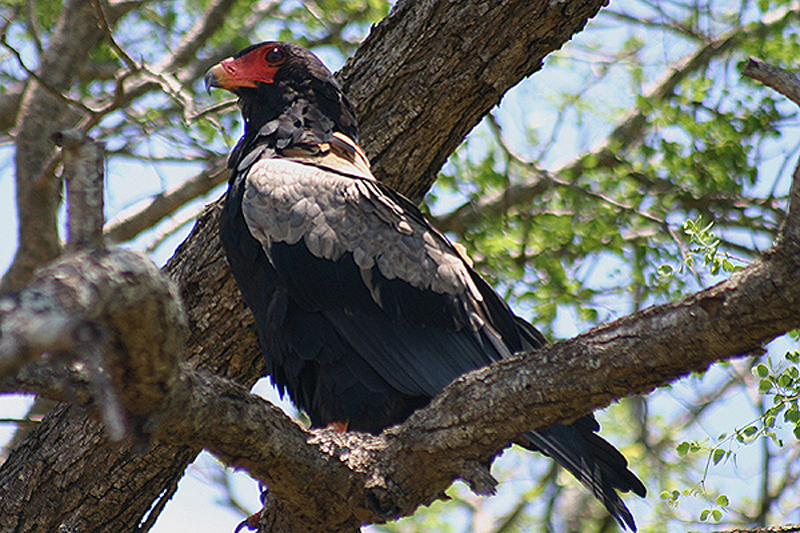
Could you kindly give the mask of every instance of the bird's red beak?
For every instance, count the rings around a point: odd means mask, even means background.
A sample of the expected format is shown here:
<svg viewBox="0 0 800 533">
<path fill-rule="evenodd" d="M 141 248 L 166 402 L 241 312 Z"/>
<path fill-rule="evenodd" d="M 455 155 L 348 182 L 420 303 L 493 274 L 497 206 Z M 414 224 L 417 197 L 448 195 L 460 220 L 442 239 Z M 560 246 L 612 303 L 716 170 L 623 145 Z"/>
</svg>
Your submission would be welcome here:
<svg viewBox="0 0 800 533">
<path fill-rule="evenodd" d="M 248 87 L 253 88 L 257 87 L 257 82 L 266 83 L 273 83 L 277 68 L 267 66 L 257 61 L 257 57 L 252 54 L 248 54 L 237 58 L 231 57 L 224 60 L 208 70 L 204 78 L 205 87 L 209 92 L 212 87 L 222 88 L 235 93 L 237 88 Z"/>
</svg>

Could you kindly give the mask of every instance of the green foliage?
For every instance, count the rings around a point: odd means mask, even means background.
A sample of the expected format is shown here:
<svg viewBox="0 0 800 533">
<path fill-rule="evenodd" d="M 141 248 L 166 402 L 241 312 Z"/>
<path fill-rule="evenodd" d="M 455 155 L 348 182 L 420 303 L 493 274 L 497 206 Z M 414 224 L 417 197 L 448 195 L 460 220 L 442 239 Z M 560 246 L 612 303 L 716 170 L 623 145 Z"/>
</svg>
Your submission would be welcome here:
<svg viewBox="0 0 800 533">
<path fill-rule="evenodd" d="M 800 351 L 795 350 L 786 353 L 784 357 L 785 362 L 775 367 L 771 365 L 769 360 L 758 364 L 753 368 L 753 375 L 759 378 L 758 393 L 771 397 L 772 405 L 766 409 L 759 421 L 760 426 L 752 425 L 747 427 L 737 439 L 742 440 L 755 438 L 760 435 L 764 435 L 776 440 L 782 446 L 782 441 L 777 437 L 774 430 L 781 417 L 784 424 L 790 426 L 795 437 L 800 440 L 800 410 L 797 403 L 800 398 Z"/>
<path fill-rule="evenodd" d="M 800 438 L 800 412 L 797 407 L 800 396 L 800 371 L 798 367 L 800 352 L 795 350 L 786 353 L 782 363 L 774 368 L 768 359 L 752 366 L 751 373 L 757 380 L 758 393 L 770 399 L 771 406 L 765 408 L 757 418 L 741 427 L 733 428 L 731 433 L 722 433 L 717 439 L 685 440 L 678 443 L 674 449 L 682 460 L 697 458 L 704 460 L 703 474 L 699 481 L 687 488 L 661 491 L 661 497 L 671 508 L 677 508 L 681 501 L 689 497 L 707 501 L 697 518 L 702 522 L 719 522 L 731 505 L 729 496 L 707 489 L 707 482 L 713 475 L 712 469 L 723 465 L 730 460 L 735 460 L 738 452 L 734 448 L 734 444 L 740 449 L 762 442 L 770 442 L 779 447 L 784 447 L 785 443 L 780 433 L 791 432 L 795 438 Z M 797 445 L 792 441 L 791 446 Z"/>
<path fill-rule="evenodd" d="M 525 106 L 509 95 L 493 121 L 480 128 L 450 161 L 431 199 L 433 212 L 452 213 L 454 202 L 482 215 L 477 222 L 449 230 L 467 246 L 479 269 L 502 287 L 513 306 L 551 336 L 571 336 L 575 330 L 561 326 L 564 317 L 576 318 L 578 331 L 651 304 L 665 302 L 709 284 L 740 269 L 772 243 L 782 219 L 789 173 L 795 164 L 797 139 L 780 137 L 798 113 L 779 96 L 738 74 L 748 55 L 790 68 L 798 67 L 797 15 L 782 2 L 746 3 L 733 9 L 725 3 L 709 3 L 708 10 L 663 3 L 620 7 L 614 12 L 594 38 L 591 29 L 577 37 L 563 53 L 550 57 L 544 70 L 532 78 Z M 685 529 L 685 522 L 743 524 L 760 512 L 752 502 L 760 497 L 751 481 L 748 496 L 726 488 L 724 478 L 740 476 L 738 469 L 754 454 L 770 464 L 763 476 L 773 480 L 798 469 L 785 464 L 787 434 L 797 436 L 797 366 L 788 359 L 780 370 L 758 361 L 755 380 L 739 365 L 726 365 L 689 380 L 694 397 L 681 399 L 681 411 L 617 424 L 622 407 L 611 407 L 603 424 L 604 435 L 646 425 L 647 453 L 630 461 L 648 477 L 648 488 L 665 501 L 646 521 L 643 530 Z M 722 54 L 697 55 L 703 45 L 732 35 L 738 44 Z M 752 399 L 735 413 L 714 406 L 730 397 Z M 714 419 L 729 422 L 718 439 L 711 439 L 703 430 Z M 622 39 L 605 39 L 609 19 L 626 25 Z M 676 391 L 664 391 L 645 403 L 660 405 Z M 662 83 L 677 72 L 686 73 L 672 90 Z M 572 82 L 568 89 L 552 89 L 560 73 Z M 638 114 L 642 127 L 636 131 L 626 119 Z M 760 524 L 781 522 L 760 517 Z M 652 56 L 662 59 L 654 69 Z M 509 208 L 493 209 L 505 201 Z"/>
<path fill-rule="evenodd" d="M 723 494 L 719 494 L 712 500 L 708 498 L 708 502 L 713 506 L 703 508 L 699 513 L 698 518 L 700 522 L 712 522 L 714 523 L 722 521 L 723 513 L 728 512 L 729 500 L 727 496 Z M 660 494 L 660 498 L 669 506 L 675 508 L 679 506 L 681 500 L 690 497 L 698 497 L 702 498 L 705 496 L 702 489 L 691 489 L 664 491 Z"/>
<path fill-rule="evenodd" d="M 541 318 L 539 325 L 546 329 L 560 308 L 574 308 L 578 315 L 607 319 L 606 302 L 610 295 L 634 295 L 635 306 L 671 299 L 703 283 L 703 275 L 692 268 L 698 259 L 711 276 L 732 272 L 753 257 L 754 248 L 741 244 L 738 234 L 745 230 L 759 240 L 771 241 L 781 216 L 772 202 L 740 201 L 759 180 L 758 168 L 764 144 L 778 135 L 779 126 L 791 116 L 775 95 L 750 88 L 747 80 L 709 77 L 704 70 L 690 73 L 667 98 L 636 96 L 635 109 L 646 117 L 643 132 L 609 145 L 615 161 L 593 151 L 578 156 L 553 179 L 537 167 L 555 150 L 553 140 L 566 115 L 573 114 L 581 123 L 590 113 L 600 115 L 598 100 L 586 96 L 596 79 L 574 91 L 544 96 L 559 107 L 553 134 L 525 135 L 540 145 L 513 149 L 506 135 L 482 133 L 482 143 L 468 143 L 454 158 L 458 163 L 445 171 L 436 199 L 457 192 L 475 207 L 525 188 L 532 193 L 498 215 L 487 216 L 457 235 L 468 247 L 483 272 L 498 281 L 511 271 L 516 281 L 509 291 Z M 646 39 L 634 34 L 622 42 L 616 55 L 632 65 L 626 73 L 637 86 L 643 77 L 638 58 Z M 589 264 L 613 265 L 608 276 L 598 280 Z M 737 54 L 720 56 L 718 68 L 737 65 Z M 521 159 L 519 153 L 543 153 L 530 161 Z M 599 76 L 611 76 L 614 70 L 604 63 Z M 713 220 L 715 231 L 700 225 L 702 220 Z M 689 247 L 676 237 L 681 232 L 689 238 Z M 595 53 L 603 47 L 592 43 L 585 47 Z M 559 58 L 558 64 L 575 68 L 567 59 Z M 775 25 L 776 36 L 783 33 L 784 25 Z M 683 227 L 676 227 L 675 220 L 687 221 Z"/>
<path fill-rule="evenodd" d="M 719 250 L 720 240 L 711 230 L 714 224 L 713 222 L 703 226 L 701 216 L 694 220 L 690 219 L 684 222 L 682 229 L 692 245 L 684 262 L 685 266 L 692 267 L 697 256 L 702 256 L 704 266 L 708 268 L 710 274 L 715 275 L 721 271 L 730 273 L 743 267 L 733 264 L 728 253 L 720 254 Z"/>
</svg>

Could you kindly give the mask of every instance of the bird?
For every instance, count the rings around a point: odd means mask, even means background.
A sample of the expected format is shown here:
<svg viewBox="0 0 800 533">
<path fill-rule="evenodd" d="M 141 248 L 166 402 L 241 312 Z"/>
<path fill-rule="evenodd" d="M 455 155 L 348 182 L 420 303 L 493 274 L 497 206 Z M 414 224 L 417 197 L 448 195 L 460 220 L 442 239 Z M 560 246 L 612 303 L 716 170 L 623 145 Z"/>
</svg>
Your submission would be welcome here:
<svg viewBox="0 0 800 533">
<path fill-rule="evenodd" d="M 312 52 L 294 43 L 271 41 L 254 44 L 213 66 L 204 77 L 206 89 L 221 88 L 237 96 L 245 131 L 228 158 L 231 174 L 220 220 L 220 240 L 244 301 L 253 314 L 267 369 L 273 384 L 309 417 L 312 427 L 330 427 L 376 434 L 405 420 L 461 375 L 517 353 L 537 350 L 548 343 L 542 333 L 517 315 L 472 266 L 468 257 L 430 224 L 415 204 L 374 177 L 367 156 L 359 145 L 356 113 L 331 73 Z M 624 529 L 636 530 L 635 520 L 618 493 L 631 491 L 644 498 L 647 490 L 620 452 L 598 434 L 599 424 L 591 414 L 568 424 L 558 424 L 523 434 L 518 443 L 553 458 L 592 492 Z"/>
</svg>

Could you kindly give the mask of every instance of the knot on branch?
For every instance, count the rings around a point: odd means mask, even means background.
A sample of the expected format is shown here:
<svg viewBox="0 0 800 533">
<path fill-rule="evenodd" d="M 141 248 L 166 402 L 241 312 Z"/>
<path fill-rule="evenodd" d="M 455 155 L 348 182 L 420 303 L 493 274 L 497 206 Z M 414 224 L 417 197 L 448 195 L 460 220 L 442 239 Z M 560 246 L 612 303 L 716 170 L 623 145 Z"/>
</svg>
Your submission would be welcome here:
<svg viewBox="0 0 800 533">
<path fill-rule="evenodd" d="M 131 423 L 160 409 L 177 379 L 187 328 L 187 323 L 177 289 L 147 258 L 132 252 L 121 250 L 88 250 L 66 255 L 35 274 L 30 286 L 0 303 L 0 372 L 6 374 L 18 370 L 40 354 L 51 360 L 56 358 L 69 361 L 68 374 L 78 373 L 89 386 L 92 404 L 99 409 L 112 437 L 119 439 L 132 429 Z M 61 379 L 46 384 L 44 392 L 68 401 L 76 396 L 74 376 L 65 376 L 63 371 Z M 42 390 L 42 383 L 25 383 L 30 388 Z"/>
</svg>

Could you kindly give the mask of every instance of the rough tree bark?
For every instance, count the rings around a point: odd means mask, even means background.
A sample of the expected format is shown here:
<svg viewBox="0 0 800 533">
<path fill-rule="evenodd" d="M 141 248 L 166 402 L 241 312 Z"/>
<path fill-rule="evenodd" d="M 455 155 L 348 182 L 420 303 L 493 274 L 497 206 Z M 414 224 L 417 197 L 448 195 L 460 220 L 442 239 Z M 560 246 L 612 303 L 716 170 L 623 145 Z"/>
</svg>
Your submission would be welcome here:
<svg viewBox="0 0 800 533">
<path fill-rule="evenodd" d="M 188 462 L 207 441 L 191 431 L 219 432 L 221 439 L 210 447 L 222 456 L 249 467 L 272 485 L 285 512 L 300 505 L 287 497 L 291 485 L 274 478 L 286 474 L 276 466 L 288 450 L 320 445 L 334 460 L 323 461 L 335 474 L 348 466 L 354 469 L 349 488 L 331 498 L 308 487 L 318 512 L 312 523 L 275 523 L 280 531 L 354 531 L 361 520 L 375 521 L 406 513 L 437 496 L 457 475 L 470 478 L 479 489 L 492 487 L 478 464 L 493 455 L 522 430 L 577 416 L 622 394 L 646 391 L 689 370 L 703 368 L 714 360 L 742 353 L 796 325 L 799 316 L 797 227 L 789 224 L 779 249 L 731 281 L 680 302 L 617 323 L 578 339 L 549 347 L 532 360 L 516 358 L 457 381 L 433 406 L 380 438 L 320 436 L 309 445 L 305 433 L 276 414 L 261 421 L 276 428 L 266 444 L 281 447 L 245 456 L 241 447 L 265 444 L 224 440 L 228 426 L 214 422 L 201 430 L 186 430 L 176 417 L 173 433 L 168 415 L 158 430 L 160 438 L 189 446 L 159 445 L 144 455 L 133 455 L 128 444 L 109 443 L 99 424 L 90 420 L 80 408 L 60 407 L 13 453 L 0 472 L 4 492 L 0 507 L 0 526 L 15 531 L 126 531 L 141 523 L 145 530 L 158 511 L 169 497 Z M 514 2 L 491 8 L 479 3 L 404 3 L 375 31 L 344 70 L 344 83 L 362 113 L 366 150 L 375 157 L 377 172 L 394 186 L 417 198 L 428 188 L 445 156 L 508 88 L 540 66 L 543 55 L 562 44 L 602 7 L 600 2 L 576 2 L 567 4 Z M 188 357 L 194 367 L 207 369 L 250 386 L 263 369 L 249 315 L 242 305 L 216 240 L 217 203 L 203 213 L 195 229 L 164 269 L 179 285 L 189 316 Z M 236 387 L 204 374 L 187 371 L 180 384 L 192 383 L 207 394 L 255 402 Z M 578 372 L 593 378 L 582 386 L 566 386 L 556 378 L 561 372 Z M 340 504 L 341 494 L 355 494 L 345 512 L 324 514 Z M 199 416 L 202 404 L 180 404 L 175 412 Z M 437 91 L 461 94 L 460 98 L 439 100 Z M 351 439 L 361 444 L 362 455 L 350 451 Z M 634 364 L 649 371 L 633 374 L 625 364 Z M 433 109 L 440 115 L 438 123 L 422 111 Z M 435 477 L 419 477 L 436 464 Z M 607 359 L 625 353 L 630 361 Z M 496 426 L 491 412 L 504 414 Z M 389 458 L 380 470 L 377 457 Z M 577 345 L 585 356 L 575 358 Z M 457 460 L 440 462 L 448 454 Z M 493 19 L 487 26 L 476 21 Z"/>
</svg>

